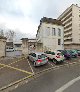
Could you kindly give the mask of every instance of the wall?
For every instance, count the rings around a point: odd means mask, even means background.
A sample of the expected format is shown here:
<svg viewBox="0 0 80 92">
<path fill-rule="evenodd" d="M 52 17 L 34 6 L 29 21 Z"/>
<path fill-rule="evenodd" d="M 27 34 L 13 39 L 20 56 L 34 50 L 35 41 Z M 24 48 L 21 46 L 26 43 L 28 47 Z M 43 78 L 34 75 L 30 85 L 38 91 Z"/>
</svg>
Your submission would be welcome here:
<svg viewBox="0 0 80 92">
<path fill-rule="evenodd" d="M 24 40 L 22 40 L 22 54 L 27 55 L 28 53 L 28 41 Z"/>
<path fill-rule="evenodd" d="M 79 16 L 80 12 L 79 14 L 80 10 L 79 12 L 80 8 L 74 5 L 73 6 L 73 18 L 72 22 L 73 20 L 72 24 L 73 36 L 73 43 L 80 43 L 80 39 L 79 41 L 80 37 L 79 33 L 80 35 L 79 23 L 80 25 L 80 17 Z"/>
<path fill-rule="evenodd" d="M 50 24 L 42 23 L 42 24 L 39 30 L 39 40 L 42 40 L 40 42 L 44 43 L 43 44 L 43 48 L 44 52 L 46 50 L 53 50 L 51 51 L 58 49 L 64 49 L 63 44 L 63 27 L 62 26 Z M 55 28 L 56 30 L 56 36 L 52 36 L 52 28 Z M 50 35 L 49 36 L 45 35 L 47 34 L 46 28 L 49 27 L 50 27 Z M 58 30 L 56 29 L 60 28 L 61 30 L 61 37 L 58 36 Z M 61 45 L 58 45 L 58 41 L 59 37 L 61 40 Z"/>
<path fill-rule="evenodd" d="M 6 41 L 4 39 L 0 39 L 0 57 L 5 56 L 5 55 L 6 51 L 5 53 Z"/>
</svg>

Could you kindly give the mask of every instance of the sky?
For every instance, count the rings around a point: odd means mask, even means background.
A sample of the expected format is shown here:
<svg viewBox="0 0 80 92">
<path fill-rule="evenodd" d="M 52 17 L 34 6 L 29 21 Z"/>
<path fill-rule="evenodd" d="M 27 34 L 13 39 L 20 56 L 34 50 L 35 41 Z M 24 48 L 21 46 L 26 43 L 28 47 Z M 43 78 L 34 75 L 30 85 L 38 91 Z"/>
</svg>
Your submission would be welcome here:
<svg viewBox="0 0 80 92">
<path fill-rule="evenodd" d="M 20 34 L 17 35 L 20 37 L 19 35 L 22 34 L 23 34 L 23 37 L 35 38 L 36 33 L 38 28 L 39 22 L 40 24 L 40 19 L 43 17 L 49 17 L 54 19 L 58 17 L 62 12 L 72 4 L 78 4 L 79 7 L 80 5 L 80 0 L 0 0 L 0 27 L 7 28 L 11 29 Z"/>
</svg>

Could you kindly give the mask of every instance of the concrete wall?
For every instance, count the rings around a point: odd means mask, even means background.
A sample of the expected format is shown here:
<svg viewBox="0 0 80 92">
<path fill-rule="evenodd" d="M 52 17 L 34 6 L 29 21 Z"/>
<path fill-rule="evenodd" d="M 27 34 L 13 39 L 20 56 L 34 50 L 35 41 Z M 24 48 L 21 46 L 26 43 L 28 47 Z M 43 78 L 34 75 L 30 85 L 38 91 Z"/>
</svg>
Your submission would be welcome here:
<svg viewBox="0 0 80 92">
<path fill-rule="evenodd" d="M 76 45 L 72 44 L 68 44 L 70 45 L 64 45 L 64 48 L 67 49 L 76 49 L 80 50 L 80 45 L 78 44 L 79 45 L 75 44 Z"/>
<path fill-rule="evenodd" d="M 80 23 L 80 19 L 79 14 L 80 16 L 80 10 L 79 12 L 80 8 L 74 5 L 73 6 L 72 10 L 73 9 L 72 13 L 73 11 L 72 15 L 73 15 L 72 23 L 72 27 L 73 35 L 72 34 L 73 39 L 73 43 L 80 43 L 80 39 L 79 41 L 80 37 L 80 25 L 79 27 Z"/>
<path fill-rule="evenodd" d="M 22 54 L 27 55 L 28 53 L 28 41 L 24 40 L 22 40 Z"/>
<path fill-rule="evenodd" d="M 6 47 L 5 49 L 6 45 L 6 41 L 4 39 L 0 39 L 0 57 L 5 56 L 5 52 L 6 53 L 5 51 Z"/>
</svg>

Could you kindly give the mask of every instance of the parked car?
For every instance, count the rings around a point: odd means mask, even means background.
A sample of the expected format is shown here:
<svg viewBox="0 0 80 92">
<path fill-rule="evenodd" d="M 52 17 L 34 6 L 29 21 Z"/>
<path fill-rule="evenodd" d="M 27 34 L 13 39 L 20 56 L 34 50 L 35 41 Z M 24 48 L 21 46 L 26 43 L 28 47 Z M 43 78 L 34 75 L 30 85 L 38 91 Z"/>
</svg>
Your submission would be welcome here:
<svg viewBox="0 0 80 92">
<path fill-rule="evenodd" d="M 78 55 L 77 51 L 75 50 L 69 50 L 69 51 L 71 55 L 71 57 L 75 58 L 74 57 L 76 58 Z"/>
<path fill-rule="evenodd" d="M 33 62 L 34 66 L 38 66 L 46 64 L 48 61 L 48 59 L 46 55 L 44 54 L 46 53 L 40 52 L 32 52 L 34 53 L 30 53 L 28 57 L 29 60 Z"/>
<path fill-rule="evenodd" d="M 67 50 L 63 50 L 60 52 L 64 55 L 65 59 L 71 59 L 71 55 L 69 51 Z"/>
<path fill-rule="evenodd" d="M 79 57 L 80 55 L 80 50 L 77 50 L 77 53 Z"/>
<path fill-rule="evenodd" d="M 14 48 L 12 47 L 7 47 L 6 50 L 8 52 L 13 52 L 14 50 Z"/>
<path fill-rule="evenodd" d="M 49 59 L 54 60 L 52 61 L 56 64 L 64 61 L 64 55 L 60 54 L 62 53 L 58 51 L 50 52 L 52 51 L 46 51 L 46 53 L 45 51 L 46 55 L 48 58 Z"/>
</svg>

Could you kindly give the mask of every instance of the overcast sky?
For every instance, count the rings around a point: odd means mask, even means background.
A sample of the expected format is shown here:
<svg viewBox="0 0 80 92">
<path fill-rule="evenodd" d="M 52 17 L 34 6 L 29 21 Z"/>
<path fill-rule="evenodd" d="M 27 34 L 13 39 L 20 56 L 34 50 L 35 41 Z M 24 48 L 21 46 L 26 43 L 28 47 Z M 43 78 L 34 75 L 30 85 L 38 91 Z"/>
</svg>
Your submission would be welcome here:
<svg viewBox="0 0 80 92">
<path fill-rule="evenodd" d="M 34 38 L 37 30 L 37 28 L 39 24 L 40 19 L 44 16 L 53 18 L 57 18 L 64 10 L 72 4 L 78 4 L 80 7 L 80 0 L 0 0 L 0 25 L 4 26 L 3 27 L 5 26 L 12 29 L 17 30 L 21 31 L 20 32 L 28 34 L 27 36 L 32 38 L 33 36 Z"/>
</svg>

